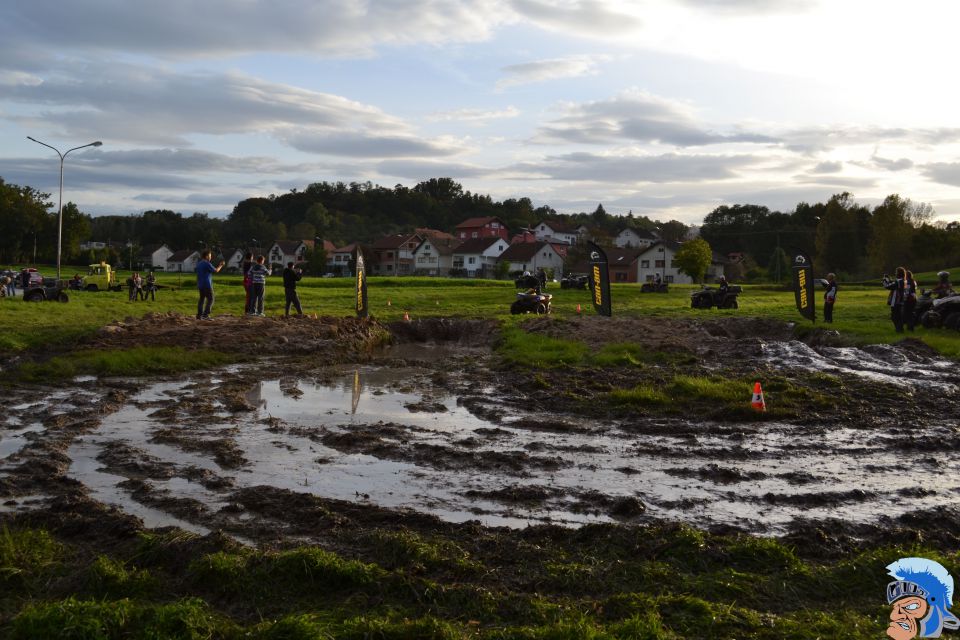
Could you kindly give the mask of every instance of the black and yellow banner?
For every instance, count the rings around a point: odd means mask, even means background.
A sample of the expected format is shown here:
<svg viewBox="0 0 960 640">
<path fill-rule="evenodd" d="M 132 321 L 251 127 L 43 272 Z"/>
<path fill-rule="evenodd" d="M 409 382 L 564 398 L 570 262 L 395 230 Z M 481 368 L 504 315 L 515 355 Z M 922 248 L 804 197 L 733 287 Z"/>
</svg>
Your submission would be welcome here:
<svg viewBox="0 0 960 640">
<path fill-rule="evenodd" d="M 793 280 L 796 304 L 798 310 L 800 314 L 813 322 L 816 321 L 814 280 L 813 275 L 813 265 L 809 256 L 801 252 L 796 252 L 793 259 Z"/>
<path fill-rule="evenodd" d="M 363 318 L 368 316 L 367 282 L 364 263 L 363 255 L 359 247 L 356 250 L 356 296 L 355 304 L 357 316 Z"/>
<path fill-rule="evenodd" d="M 591 250 L 590 257 L 590 286 L 594 307 L 596 312 L 609 318 L 612 314 L 608 260 L 605 252 L 598 246 L 592 242 L 588 244 Z"/>
</svg>

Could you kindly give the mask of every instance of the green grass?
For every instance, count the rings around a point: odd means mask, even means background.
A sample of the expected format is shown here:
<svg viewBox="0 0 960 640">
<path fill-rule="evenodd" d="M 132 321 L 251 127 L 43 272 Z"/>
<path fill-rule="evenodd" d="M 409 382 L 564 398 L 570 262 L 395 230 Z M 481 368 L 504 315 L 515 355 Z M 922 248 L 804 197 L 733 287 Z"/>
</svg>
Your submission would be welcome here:
<svg viewBox="0 0 960 640">
<path fill-rule="evenodd" d="M 691 310 L 688 299 L 693 286 L 673 285 L 669 294 L 640 294 L 636 284 L 613 284 L 612 297 L 614 315 L 711 318 L 729 316 L 756 316 L 796 322 L 802 331 L 817 328 L 837 329 L 852 344 L 894 342 L 904 337 L 894 333 L 885 304 L 886 292 L 879 287 L 844 287 L 837 301 L 834 325 L 810 324 L 795 312 L 792 292 L 765 286 L 747 286 L 740 298 L 740 310 Z M 24 303 L 19 300 L 0 300 L 0 354 L 75 343 L 112 321 L 153 311 L 172 311 L 195 315 L 197 294 L 186 279 L 173 274 L 161 274 L 160 283 L 181 289 L 161 289 L 156 302 L 128 302 L 126 292 L 70 292 L 70 303 Z M 521 320 L 508 314 L 515 292 L 512 281 L 429 278 L 373 278 L 368 281 L 371 315 L 385 321 L 400 320 L 406 311 L 411 318 L 440 316 L 497 318 L 513 324 Z M 304 278 L 298 291 L 306 311 L 323 315 L 351 316 L 353 307 L 352 278 Z M 240 276 L 215 276 L 216 301 L 213 314 L 242 314 L 244 297 Z M 554 295 L 554 315 L 559 318 L 575 317 L 578 303 L 584 314 L 594 314 L 588 291 L 560 289 L 556 284 L 548 290 Z M 913 335 L 950 356 L 960 358 L 960 340 L 956 331 L 920 329 Z M 283 291 L 277 276 L 268 280 L 265 303 L 267 315 L 277 315 L 283 312 Z M 544 362 L 567 362 L 574 354 L 567 351 L 544 357 Z M 604 357 L 617 358 L 631 355 L 607 353 Z"/>
<path fill-rule="evenodd" d="M 128 349 L 103 351 L 85 350 L 51 358 L 41 362 L 25 362 L 18 368 L 18 379 L 22 382 L 44 382 L 67 379 L 82 375 L 94 375 L 104 377 L 138 377 L 205 369 L 226 364 L 236 359 L 220 352 L 209 350 L 189 350 L 178 347 L 145 346 Z"/>
</svg>

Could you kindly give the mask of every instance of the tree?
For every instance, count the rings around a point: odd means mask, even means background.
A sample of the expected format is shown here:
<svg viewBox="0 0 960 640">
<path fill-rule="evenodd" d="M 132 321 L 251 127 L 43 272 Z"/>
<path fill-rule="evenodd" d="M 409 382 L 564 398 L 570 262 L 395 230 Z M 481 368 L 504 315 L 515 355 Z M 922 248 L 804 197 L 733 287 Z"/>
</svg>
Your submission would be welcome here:
<svg viewBox="0 0 960 640">
<path fill-rule="evenodd" d="M 687 225 L 677 220 L 670 220 L 670 221 L 658 224 L 658 232 L 662 240 L 677 242 L 682 242 L 691 228 Z"/>
<path fill-rule="evenodd" d="M 907 266 L 911 255 L 911 241 L 914 230 L 910 222 L 912 203 L 896 194 L 887 197 L 883 203 L 874 208 L 870 224 L 872 236 L 867 248 L 868 260 L 873 273 L 878 276 L 883 273 L 891 273 L 899 266 Z"/>
<path fill-rule="evenodd" d="M 859 216 L 860 205 L 855 204 L 852 194 L 846 192 L 832 196 L 822 209 L 819 222 L 816 229 L 816 256 L 814 260 L 816 271 L 820 273 L 831 271 L 854 274 L 859 272 L 861 263 Z"/>
<path fill-rule="evenodd" d="M 712 261 L 712 250 L 709 243 L 701 238 L 697 238 L 681 245 L 674 258 L 679 270 L 693 278 L 695 282 L 701 283 Z"/>
</svg>

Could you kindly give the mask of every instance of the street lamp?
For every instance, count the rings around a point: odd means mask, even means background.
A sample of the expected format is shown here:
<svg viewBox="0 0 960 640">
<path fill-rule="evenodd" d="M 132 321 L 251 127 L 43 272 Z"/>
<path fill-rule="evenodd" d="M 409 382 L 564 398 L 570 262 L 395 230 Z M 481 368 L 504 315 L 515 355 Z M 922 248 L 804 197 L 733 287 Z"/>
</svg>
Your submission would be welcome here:
<svg viewBox="0 0 960 640">
<path fill-rule="evenodd" d="M 102 141 L 97 141 L 73 148 L 69 149 L 63 153 L 53 146 L 38 140 L 30 136 L 26 137 L 32 141 L 52 149 L 56 152 L 60 158 L 60 174 L 59 195 L 58 218 L 57 266 L 57 281 L 59 282 L 61 278 L 61 261 L 62 239 L 62 225 L 63 211 L 62 207 L 63 181 L 63 166 L 65 157 L 71 152 L 80 149 L 93 146 L 98 147 L 102 145 Z"/>
</svg>

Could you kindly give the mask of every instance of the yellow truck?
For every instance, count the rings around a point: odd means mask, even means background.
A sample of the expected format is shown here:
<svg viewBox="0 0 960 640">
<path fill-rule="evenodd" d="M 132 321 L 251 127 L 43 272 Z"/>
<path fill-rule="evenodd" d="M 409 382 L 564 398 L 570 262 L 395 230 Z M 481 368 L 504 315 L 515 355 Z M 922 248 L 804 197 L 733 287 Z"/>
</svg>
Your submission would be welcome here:
<svg viewBox="0 0 960 640">
<path fill-rule="evenodd" d="M 122 287 L 116 280 L 116 273 L 109 264 L 102 263 L 89 265 L 88 275 L 83 280 L 83 288 L 88 291 L 109 290 L 120 291 Z"/>
</svg>

